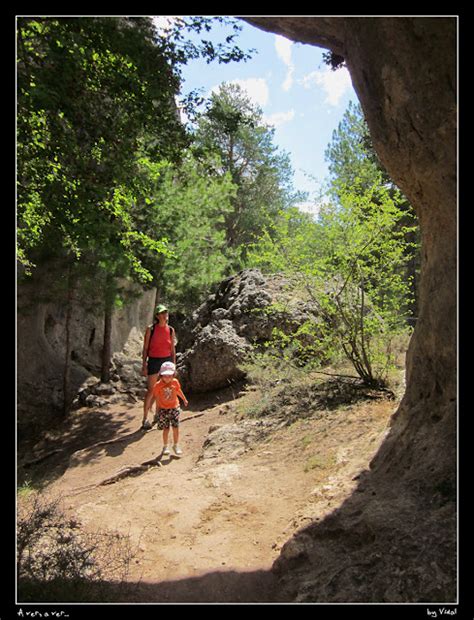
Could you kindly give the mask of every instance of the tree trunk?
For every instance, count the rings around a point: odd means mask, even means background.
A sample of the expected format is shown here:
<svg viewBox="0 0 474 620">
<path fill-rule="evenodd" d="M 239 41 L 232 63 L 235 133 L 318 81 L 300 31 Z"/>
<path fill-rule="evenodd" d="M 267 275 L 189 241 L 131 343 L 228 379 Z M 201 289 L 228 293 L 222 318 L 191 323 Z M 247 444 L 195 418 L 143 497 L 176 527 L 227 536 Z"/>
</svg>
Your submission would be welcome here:
<svg viewBox="0 0 474 620">
<path fill-rule="evenodd" d="M 74 292 L 73 268 L 71 264 L 68 268 L 67 293 L 66 304 L 65 337 L 65 353 L 63 379 L 63 416 L 66 417 L 69 411 L 70 381 L 71 337 L 70 330 L 71 332 L 72 305 Z"/>
<path fill-rule="evenodd" d="M 159 288 L 159 287 L 156 288 L 155 301 L 155 307 L 159 304 L 161 297 L 161 292 Z"/>
<path fill-rule="evenodd" d="M 102 354 L 101 377 L 101 383 L 108 383 L 110 380 L 111 352 L 111 337 L 112 327 L 113 305 L 108 299 L 107 301 L 104 314 L 104 333 Z"/>
<path fill-rule="evenodd" d="M 112 322 L 114 303 L 115 292 L 113 275 L 107 273 L 105 289 L 104 327 L 103 344 L 102 350 L 101 371 L 101 383 L 107 383 L 110 381 L 111 351 L 111 344 Z"/>
</svg>

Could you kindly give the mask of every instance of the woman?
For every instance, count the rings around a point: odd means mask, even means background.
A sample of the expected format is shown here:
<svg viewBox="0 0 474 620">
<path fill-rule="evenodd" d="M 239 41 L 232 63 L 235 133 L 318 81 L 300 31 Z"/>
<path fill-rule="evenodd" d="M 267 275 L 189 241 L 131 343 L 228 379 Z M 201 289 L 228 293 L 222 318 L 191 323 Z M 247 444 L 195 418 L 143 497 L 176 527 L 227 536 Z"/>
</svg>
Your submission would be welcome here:
<svg viewBox="0 0 474 620">
<path fill-rule="evenodd" d="M 151 424 L 147 420 L 148 413 L 154 401 L 153 389 L 157 381 L 160 369 L 162 364 L 167 361 L 176 364 L 175 338 L 175 329 L 168 325 L 168 309 L 162 303 L 156 307 L 154 315 L 154 324 L 146 328 L 142 357 L 143 360 L 142 371 L 143 376 L 147 376 L 147 391 L 144 403 L 144 412 L 142 424 L 143 429 L 151 428 Z"/>
</svg>

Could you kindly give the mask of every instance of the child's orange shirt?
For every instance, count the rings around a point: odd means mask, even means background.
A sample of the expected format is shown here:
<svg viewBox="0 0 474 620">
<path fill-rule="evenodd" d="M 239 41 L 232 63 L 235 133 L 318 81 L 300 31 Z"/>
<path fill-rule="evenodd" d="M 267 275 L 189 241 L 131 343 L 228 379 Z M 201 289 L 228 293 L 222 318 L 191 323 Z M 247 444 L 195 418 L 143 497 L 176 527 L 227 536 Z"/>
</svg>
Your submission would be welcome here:
<svg viewBox="0 0 474 620">
<path fill-rule="evenodd" d="M 167 383 L 160 379 L 154 386 L 153 393 L 156 399 L 157 407 L 163 409 L 170 409 L 180 407 L 178 396 L 185 400 L 185 397 L 182 391 L 178 379 L 173 378 L 171 382 Z"/>
</svg>

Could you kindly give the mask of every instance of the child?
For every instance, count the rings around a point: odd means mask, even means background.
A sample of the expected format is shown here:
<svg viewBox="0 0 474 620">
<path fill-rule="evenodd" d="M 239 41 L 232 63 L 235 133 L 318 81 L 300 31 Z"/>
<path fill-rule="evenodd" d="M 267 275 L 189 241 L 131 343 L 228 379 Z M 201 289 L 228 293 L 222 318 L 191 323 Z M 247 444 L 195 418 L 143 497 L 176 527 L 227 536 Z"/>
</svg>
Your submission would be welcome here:
<svg viewBox="0 0 474 620">
<path fill-rule="evenodd" d="M 174 453 L 178 456 L 182 455 L 182 451 L 178 444 L 179 436 L 179 416 L 181 412 L 179 398 L 181 398 L 186 407 L 188 402 L 181 389 L 180 383 L 175 376 L 176 368 L 174 363 L 167 361 L 162 364 L 159 373 L 160 377 L 153 389 L 153 394 L 157 404 L 156 413 L 157 429 L 163 430 L 163 447 L 162 454 L 166 455 L 171 453 L 168 446 L 169 429 L 171 424 L 173 429 Z"/>
</svg>

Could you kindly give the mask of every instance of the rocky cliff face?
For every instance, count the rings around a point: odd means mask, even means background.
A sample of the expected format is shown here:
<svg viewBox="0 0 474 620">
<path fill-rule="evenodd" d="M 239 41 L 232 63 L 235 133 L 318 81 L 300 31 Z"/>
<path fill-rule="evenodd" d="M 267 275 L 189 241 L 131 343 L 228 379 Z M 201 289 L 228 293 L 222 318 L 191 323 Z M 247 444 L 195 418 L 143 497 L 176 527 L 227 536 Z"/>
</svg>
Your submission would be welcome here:
<svg viewBox="0 0 474 620">
<path fill-rule="evenodd" d="M 47 426 L 61 410 L 63 405 L 63 378 L 65 358 L 65 334 L 66 310 L 63 303 L 46 298 L 45 293 L 50 285 L 50 279 L 59 277 L 54 270 L 38 269 L 31 281 L 19 282 L 17 298 L 17 418 L 20 437 L 33 433 L 39 428 Z M 125 381 L 137 379 L 141 370 L 141 353 L 144 329 L 151 321 L 155 297 L 155 290 L 140 293 L 134 301 L 114 314 L 112 333 L 113 368 L 117 381 L 122 375 Z M 85 298 L 73 303 L 71 319 L 70 401 L 74 399 L 79 389 L 87 380 L 100 375 L 102 345 L 103 341 L 103 318 L 94 306 L 90 306 Z"/>
<path fill-rule="evenodd" d="M 344 57 L 366 117 L 376 151 L 392 178 L 407 196 L 419 216 L 422 238 L 422 263 L 419 298 L 419 317 L 407 357 L 406 394 L 393 420 L 390 433 L 353 497 L 324 523 L 311 525 L 284 548 L 276 568 L 297 601 L 454 601 L 456 596 L 456 402 L 457 391 L 456 312 L 457 225 L 456 150 L 456 18 L 393 18 L 291 17 L 248 17 L 244 20 L 290 39 L 327 48 Z"/>
</svg>

